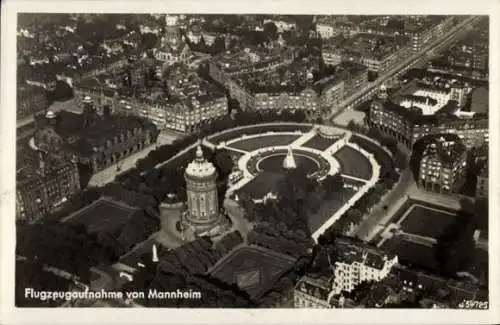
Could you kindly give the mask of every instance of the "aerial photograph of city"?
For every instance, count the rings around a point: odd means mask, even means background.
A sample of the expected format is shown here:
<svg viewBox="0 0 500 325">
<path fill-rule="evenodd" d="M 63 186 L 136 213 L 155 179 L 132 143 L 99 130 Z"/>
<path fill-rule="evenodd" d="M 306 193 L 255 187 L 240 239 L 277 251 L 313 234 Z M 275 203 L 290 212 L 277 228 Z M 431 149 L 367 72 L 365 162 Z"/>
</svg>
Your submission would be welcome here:
<svg viewBox="0 0 500 325">
<path fill-rule="evenodd" d="M 394 308 L 489 309 L 488 254 L 489 60 L 489 17 L 476 15 L 363 15 L 178 14 L 158 13 L 17 13 L 15 303 L 17 307 L 322 308 Z"/>
</svg>

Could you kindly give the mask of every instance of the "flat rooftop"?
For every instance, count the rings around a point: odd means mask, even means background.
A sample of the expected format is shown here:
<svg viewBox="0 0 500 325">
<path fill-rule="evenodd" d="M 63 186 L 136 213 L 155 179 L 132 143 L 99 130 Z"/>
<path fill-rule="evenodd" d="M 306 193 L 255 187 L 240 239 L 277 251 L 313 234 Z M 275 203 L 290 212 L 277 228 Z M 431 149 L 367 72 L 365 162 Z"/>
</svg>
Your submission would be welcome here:
<svg viewBox="0 0 500 325">
<path fill-rule="evenodd" d="M 89 233 L 110 233 L 119 228 L 124 224 L 136 213 L 141 210 L 129 206 L 124 203 L 112 200 L 112 199 L 103 197 L 99 199 L 91 204 L 63 219 L 62 222 L 74 225 L 84 225 Z"/>
</svg>

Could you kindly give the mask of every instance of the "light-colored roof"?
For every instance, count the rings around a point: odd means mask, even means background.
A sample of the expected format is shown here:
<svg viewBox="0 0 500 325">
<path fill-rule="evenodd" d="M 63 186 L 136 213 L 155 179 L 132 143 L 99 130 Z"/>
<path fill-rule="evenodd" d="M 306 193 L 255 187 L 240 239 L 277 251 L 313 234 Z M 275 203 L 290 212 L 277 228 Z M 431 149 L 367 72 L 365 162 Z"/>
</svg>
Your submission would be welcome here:
<svg viewBox="0 0 500 325">
<path fill-rule="evenodd" d="M 189 164 L 186 169 L 186 174 L 193 177 L 200 178 L 206 178 L 211 177 L 216 174 L 216 170 L 213 164 L 204 158 L 203 153 L 201 146 L 201 141 L 198 145 L 196 152 L 196 156 L 195 160 L 190 163 Z"/>
</svg>

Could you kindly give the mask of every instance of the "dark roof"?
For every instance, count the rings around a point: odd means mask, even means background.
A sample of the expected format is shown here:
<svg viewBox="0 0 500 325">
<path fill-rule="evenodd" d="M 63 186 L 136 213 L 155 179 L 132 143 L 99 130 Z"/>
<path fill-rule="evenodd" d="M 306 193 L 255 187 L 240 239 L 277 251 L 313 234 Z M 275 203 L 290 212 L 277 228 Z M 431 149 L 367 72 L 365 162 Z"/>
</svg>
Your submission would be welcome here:
<svg viewBox="0 0 500 325">
<path fill-rule="evenodd" d="M 253 298 L 258 298 L 267 292 L 282 275 L 294 266 L 296 259 L 288 255 L 281 254 L 274 251 L 257 246 L 240 246 L 224 257 L 208 271 L 209 274 L 228 284 L 236 284 Z"/>
<path fill-rule="evenodd" d="M 152 258 L 153 245 L 156 245 L 158 257 L 160 259 L 167 253 L 167 249 L 157 241 L 154 237 L 150 237 L 150 238 L 143 242 L 139 244 L 131 251 L 124 255 L 120 258 L 119 263 L 124 264 L 133 268 L 136 268 L 138 263 L 144 263 L 143 258 Z"/>
<path fill-rule="evenodd" d="M 425 273 L 419 270 L 410 269 L 402 266 L 396 265 L 391 272 L 397 276 L 400 284 L 404 283 L 417 289 L 420 284 L 422 286 L 422 290 L 431 290 L 435 292 L 441 291 L 446 297 L 446 302 L 452 306 L 456 307 L 465 300 L 481 300 L 480 297 L 487 301 L 488 294 L 477 286 L 470 283 L 462 282 L 449 279 Z"/>
<path fill-rule="evenodd" d="M 66 147 L 71 150 L 79 153 L 83 155 L 88 155 L 93 151 L 93 147 L 102 145 L 107 141 L 128 131 L 133 131 L 134 128 L 154 128 L 154 125 L 148 121 L 138 116 L 114 115 L 106 117 L 93 115 L 93 123 L 85 128 L 84 123 L 85 118 L 83 114 L 74 113 L 62 110 L 57 115 L 56 131 L 66 142 Z M 44 123 L 43 119 L 40 124 Z"/>
<path fill-rule="evenodd" d="M 216 251 L 212 249 L 212 243 L 210 239 L 203 237 L 197 239 L 193 242 L 187 243 L 175 249 L 170 251 L 160 259 L 158 267 L 166 272 L 177 273 L 183 270 L 197 274 L 204 273 L 215 263 L 218 258 L 216 255 Z"/>
<path fill-rule="evenodd" d="M 84 225 L 89 233 L 110 233 L 119 228 L 124 224 L 136 213 L 137 213 L 141 210 L 127 205 L 125 203 L 102 197 L 91 204 L 79 210 L 62 220 L 62 222 L 77 225 Z"/>
<path fill-rule="evenodd" d="M 334 85 L 343 80 L 347 80 L 356 76 L 360 73 L 367 72 L 367 67 L 361 64 L 354 62 L 343 61 L 343 62 L 336 66 L 334 74 L 325 78 L 321 79 L 314 83 L 313 88 L 316 92 L 320 93 L 331 85 Z"/>
<path fill-rule="evenodd" d="M 433 136 L 432 142 L 427 145 L 425 156 L 430 155 L 436 155 L 441 162 L 448 163 L 453 163 L 457 161 L 467 150 L 465 145 L 459 137 L 455 134 L 440 134 Z M 451 141 L 454 144 L 450 144 Z"/>
<path fill-rule="evenodd" d="M 297 283 L 295 289 L 308 294 L 324 301 L 327 301 L 329 294 L 331 290 L 331 277 L 309 273 L 301 278 Z"/>
</svg>

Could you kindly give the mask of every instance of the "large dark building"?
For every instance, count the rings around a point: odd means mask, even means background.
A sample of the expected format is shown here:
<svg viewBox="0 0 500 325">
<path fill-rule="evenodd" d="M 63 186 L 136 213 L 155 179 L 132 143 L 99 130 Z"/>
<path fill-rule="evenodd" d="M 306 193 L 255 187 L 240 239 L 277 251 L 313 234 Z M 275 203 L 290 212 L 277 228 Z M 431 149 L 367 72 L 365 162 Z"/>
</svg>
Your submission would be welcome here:
<svg viewBox="0 0 500 325">
<path fill-rule="evenodd" d="M 57 114 L 48 111 L 45 120 L 39 121 L 40 126 L 37 134 L 47 128 L 53 128 L 54 132 L 60 136 L 63 142 L 62 146 L 64 151 L 75 157 L 79 163 L 89 165 L 94 173 L 116 163 L 134 153 L 155 142 L 158 132 L 155 125 L 147 120 L 137 116 L 113 115 L 103 111 L 97 113 L 89 96 L 83 101 L 84 109 L 83 113 L 79 114 L 66 111 L 62 111 Z M 35 143 L 38 138 L 35 134 Z"/>
<path fill-rule="evenodd" d="M 31 139 L 29 144 L 25 142 L 18 143 L 17 157 L 16 190 L 16 219 L 21 220 L 35 220 L 42 217 L 46 214 L 56 211 L 60 208 L 67 199 L 80 190 L 79 175 L 76 160 L 72 159 L 61 151 L 62 140 L 55 134 L 49 128 L 38 134 L 38 146 L 35 145 L 34 139 Z"/>
<path fill-rule="evenodd" d="M 45 88 L 35 86 L 27 85 L 22 85 L 17 87 L 17 105 L 16 110 L 17 116 L 17 120 L 21 120 L 26 117 L 31 116 L 44 111 L 47 107 L 47 96 Z"/>
</svg>

